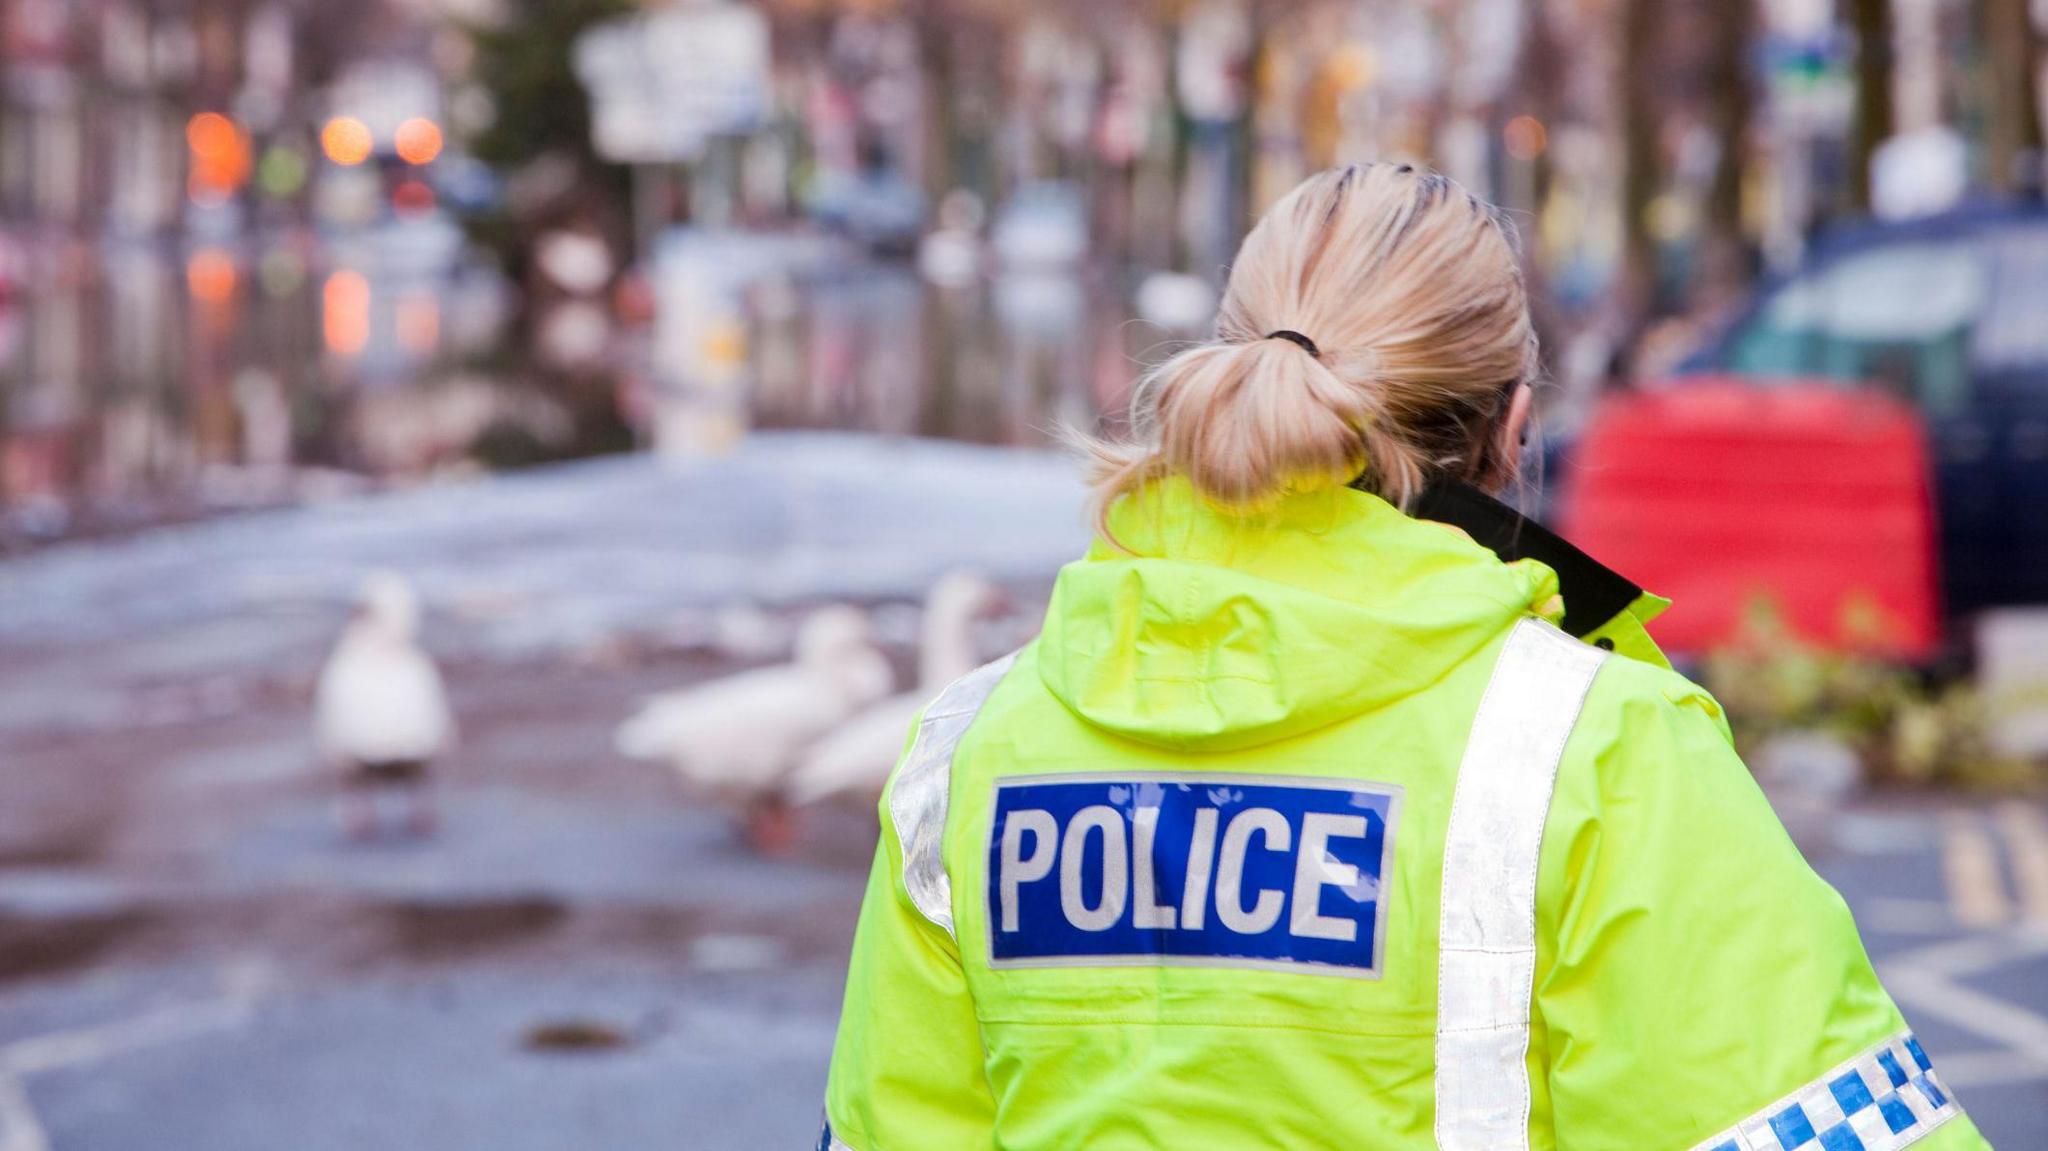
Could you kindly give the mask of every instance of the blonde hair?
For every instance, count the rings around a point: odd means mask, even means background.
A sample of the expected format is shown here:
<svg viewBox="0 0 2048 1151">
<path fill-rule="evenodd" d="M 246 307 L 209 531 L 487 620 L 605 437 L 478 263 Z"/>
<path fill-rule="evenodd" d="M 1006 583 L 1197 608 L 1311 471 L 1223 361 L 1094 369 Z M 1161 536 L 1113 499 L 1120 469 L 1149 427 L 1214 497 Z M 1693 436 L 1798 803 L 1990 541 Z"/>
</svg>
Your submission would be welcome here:
<svg viewBox="0 0 2048 1151">
<path fill-rule="evenodd" d="M 1367 164 L 1329 170 L 1308 178 L 1270 209 L 1247 236 L 1231 269 L 1212 340 L 1170 357 L 1140 381 L 1131 407 L 1135 438 L 1121 442 L 1087 439 L 1096 526 L 1107 536 L 1107 512 L 1119 497 L 1165 475 L 1181 475 L 1214 504 L 1248 512 L 1284 494 L 1355 482 L 1405 509 L 1428 481 L 1447 474 L 1473 480 L 1501 467 L 1492 446 L 1515 388 L 1535 375 L 1537 349 L 1510 226 L 1497 211 L 1441 175 L 1404 165 Z"/>
</svg>

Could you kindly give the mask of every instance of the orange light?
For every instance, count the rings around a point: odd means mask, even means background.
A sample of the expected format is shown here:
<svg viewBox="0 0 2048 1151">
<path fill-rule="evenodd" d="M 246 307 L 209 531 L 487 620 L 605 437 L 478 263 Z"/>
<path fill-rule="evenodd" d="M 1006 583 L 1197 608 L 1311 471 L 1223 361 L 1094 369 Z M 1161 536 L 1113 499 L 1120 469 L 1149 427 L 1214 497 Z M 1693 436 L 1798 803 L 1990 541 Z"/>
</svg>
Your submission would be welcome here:
<svg viewBox="0 0 2048 1151">
<path fill-rule="evenodd" d="M 217 112 L 202 112 L 191 117 L 186 127 L 186 138 L 192 154 L 189 185 L 194 198 L 219 199 L 230 194 L 246 182 L 251 166 L 250 150 L 247 136 L 234 121 Z"/>
<path fill-rule="evenodd" d="M 232 258 L 224 251 L 214 248 L 197 250 L 189 257 L 186 267 L 188 290 L 197 299 L 210 304 L 224 303 L 233 295 L 237 280 L 237 272 Z"/>
<path fill-rule="evenodd" d="M 443 135 L 438 126 L 430 120 L 423 118 L 411 118 L 402 122 L 396 129 L 394 140 L 396 151 L 403 160 L 414 165 L 426 165 L 437 157 L 443 146 Z"/>
<path fill-rule="evenodd" d="M 354 166 L 367 160 L 373 152 L 374 143 L 370 130 L 363 122 L 352 117 L 340 116 L 331 119 L 322 127 L 320 139 L 323 152 L 331 161 L 344 166 Z"/>
<path fill-rule="evenodd" d="M 1503 129 L 1503 140 L 1505 148 L 1513 158 L 1524 161 L 1534 160 L 1547 149 L 1547 132 L 1541 121 L 1530 115 L 1519 115 L 1508 121 Z"/>
<path fill-rule="evenodd" d="M 193 115 L 188 122 L 186 133 L 188 144 L 193 152 L 202 156 L 218 156 L 232 151 L 238 141 L 239 133 L 232 121 L 225 116 L 215 112 L 203 112 Z"/>
<path fill-rule="evenodd" d="M 359 272 L 344 269 L 332 273 L 324 283 L 322 291 L 323 337 L 329 350 L 339 355 L 352 356 L 361 353 L 368 343 L 370 315 L 370 287 L 365 277 Z"/>
</svg>

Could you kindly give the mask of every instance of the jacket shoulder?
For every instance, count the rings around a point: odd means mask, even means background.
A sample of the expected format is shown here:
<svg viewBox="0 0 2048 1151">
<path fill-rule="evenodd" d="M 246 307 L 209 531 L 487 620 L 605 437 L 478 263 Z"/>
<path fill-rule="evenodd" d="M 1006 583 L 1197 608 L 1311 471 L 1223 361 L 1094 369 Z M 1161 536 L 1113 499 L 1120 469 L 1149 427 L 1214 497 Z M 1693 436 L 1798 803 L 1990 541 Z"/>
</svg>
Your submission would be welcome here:
<svg viewBox="0 0 2048 1151">
<path fill-rule="evenodd" d="M 1590 689 L 1581 714 L 1580 729 L 1611 729 L 1613 736 L 1624 741 L 1652 730 L 1686 731 L 1709 726 L 1724 743 L 1733 744 L 1725 710 L 1707 689 L 1672 669 L 1618 654 L 1606 660 Z"/>
</svg>

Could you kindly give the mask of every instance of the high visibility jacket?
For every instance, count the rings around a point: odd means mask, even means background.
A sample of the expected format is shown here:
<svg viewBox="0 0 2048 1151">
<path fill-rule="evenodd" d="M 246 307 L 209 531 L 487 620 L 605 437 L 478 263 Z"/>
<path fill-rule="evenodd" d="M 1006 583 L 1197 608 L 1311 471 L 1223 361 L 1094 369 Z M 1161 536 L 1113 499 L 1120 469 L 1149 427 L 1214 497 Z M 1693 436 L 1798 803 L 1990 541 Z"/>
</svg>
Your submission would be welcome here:
<svg viewBox="0 0 2048 1151">
<path fill-rule="evenodd" d="M 1613 653 L 1552 627 L 1566 613 L 1552 566 L 1503 560 L 1464 533 L 1352 490 L 1304 494 L 1248 521 L 1212 510 L 1182 482 L 1166 481 L 1121 502 L 1111 526 L 1131 555 L 1102 544 L 1060 574 L 1039 639 L 948 688 L 921 716 L 880 805 L 882 834 L 854 945 L 819 1147 L 879 1151 L 1321 1148 L 1618 1151 L 1954 1151 L 1985 1146 L 1875 977 L 1845 904 L 1802 859 L 1734 750 L 1715 700 L 1666 666 L 1639 626 L 1649 598 L 1601 630 Z"/>
</svg>

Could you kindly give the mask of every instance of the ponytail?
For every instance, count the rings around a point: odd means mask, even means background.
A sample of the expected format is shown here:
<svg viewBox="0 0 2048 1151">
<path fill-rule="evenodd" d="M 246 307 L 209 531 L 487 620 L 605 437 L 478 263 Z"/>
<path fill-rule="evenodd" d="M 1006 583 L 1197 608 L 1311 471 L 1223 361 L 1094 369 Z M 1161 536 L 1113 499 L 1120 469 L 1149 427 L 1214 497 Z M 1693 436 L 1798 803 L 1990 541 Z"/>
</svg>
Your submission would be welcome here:
<svg viewBox="0 0 2048 1151">
<path fill-rule="evenodd" d="M 1096 530 L 1108 540 L 1107 516 L 1118 499 L 1161 477 L 1178 474 L 1218 507 L 1250 513 L 1284 495 L 1356 482 L 1405 509 L 1435 474 L 1479 466 L 1502 411 L 1503 382 L 1518 383 L 1533 372 L 1535 345 L 1510 235 L 1497 213 L 1435 174 L 1384 164 L 1327 171 L 1304 182 L 1263 216 L 1240 250 L 1219 315 L 1217 339 L 1174 355 L 1142 378 L 1133 399 L 1134 438 L 1119 443 L 1084 437 Z"/>
</svg>

